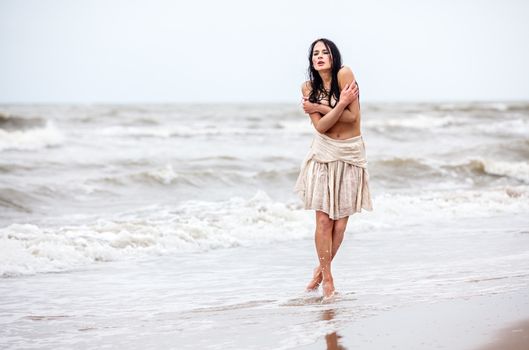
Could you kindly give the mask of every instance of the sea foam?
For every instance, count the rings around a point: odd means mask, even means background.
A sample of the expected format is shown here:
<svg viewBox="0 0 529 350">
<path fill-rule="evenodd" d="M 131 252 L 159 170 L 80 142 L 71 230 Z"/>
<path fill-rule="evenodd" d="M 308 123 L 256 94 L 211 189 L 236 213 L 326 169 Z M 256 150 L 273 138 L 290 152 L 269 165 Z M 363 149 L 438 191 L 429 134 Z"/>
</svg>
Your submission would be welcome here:
<svg viewBox="0 0 529 350">
<path fill-rule="evenodd" d="M 10 276 L 68 270 L 93 263 L 118 260 L 141 256 L 203 251 L 215 249 L 276 242 L 307 238 L 311 236 L 312 231 L 309 213 L 291 208 L 286 204 L 273 201 L 263 192 L 259 192 L 250 199 L 234 198 L 220 202 L 190 201 L 176 208 L 154 207 L 140 212 L 125 213 L 108 219 L 100 219 L 90 224 L 56 227 L 41 227 L 31 224 L 12 224 L 0 230 L 0 276 Z"/>
<path fill-rule="evenodd" d="M 175 254 L 263 244 L 276 244 L 287 241 L 312 238 L 314 233 L 314 212 L 301 209 L 297 203 L 286 203 L 275 201 L 264 192 L 259 191 L 253 197 L 246 199 L 238 197 L 216 202 L 202 201 L 188 201 L 174 208 L 163 206 L 154 206 L 95 220 L 90 224 L 55 227 L 43 227 L 32 224 L 12 224 L 0 230 L 0 275 L 4 277 L 56 271 L 64 271 L 97 263 L 156 255 Z M 525 186 L 499 188 L 485 192 L 474 190 L 444 191 L 428 191 L 416 193 L 385 193 L 375 195 L 373 199 L 375 211 L 353 215 L 349 221 L 348 232 L 368 237 L 371 232 L 424 223 L 445 222 L 453 219 L 486 217 L 493 215 L 525 213 L 529 212 L 529 188 Z"/>
<path fill-rule="evenodd" d="M 59 129 L 55 126 L 53 122 L 47 121 L 44 127 L 10 131 L 0 129 L 0 151 L 12 149 L 17 150 L 34 150 L 44 148 L 50 146 L 56 146 L 62 144 L 64 141 L 64 136 Z"/>
</svg>

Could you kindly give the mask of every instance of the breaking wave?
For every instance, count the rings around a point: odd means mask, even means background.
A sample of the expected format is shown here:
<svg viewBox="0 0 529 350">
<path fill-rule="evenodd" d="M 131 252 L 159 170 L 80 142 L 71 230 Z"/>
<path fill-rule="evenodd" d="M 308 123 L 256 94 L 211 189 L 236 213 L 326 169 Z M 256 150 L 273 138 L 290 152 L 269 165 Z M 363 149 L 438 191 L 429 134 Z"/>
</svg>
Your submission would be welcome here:
<svg viewBox="0 0 529 350">
<path fill-rule="evenodd" d="M 27 224 L 13 224 L 0 229 L 0 275 L 4 277 L 74 269 L 96 263 L 147 256 L 211 250 L 312 238 L 313 234 L 313 213 L 302 209 L 298 203 L 291 204 L 274 201 L 264 192 L 260 191 L 248 199 L 237 197 L 218 202 L 198 201 L 188 201 L 175 208 L 156 206 L 145 208 L 140 211 L 119 214 L 111 218 L 100 218 L 88 224 L 57 227 L 43 227 Z M 443 191 L 427 191 L 413 194 L 407 193 L 384 193 L 374 197 L 375 210 L 355 216 L 348 227 L 352 232 L 369 234 L 370 230 L 387 230 L 398 224 L 404 225 L 424 220 L 428 221 L 470 217 L 487 217 L 491 215 L 505 213 L 514 214 L 529 212 L 529 187 L 525 186 L 497 188 L 486 192 L 475 190 Z"/>
</svg>

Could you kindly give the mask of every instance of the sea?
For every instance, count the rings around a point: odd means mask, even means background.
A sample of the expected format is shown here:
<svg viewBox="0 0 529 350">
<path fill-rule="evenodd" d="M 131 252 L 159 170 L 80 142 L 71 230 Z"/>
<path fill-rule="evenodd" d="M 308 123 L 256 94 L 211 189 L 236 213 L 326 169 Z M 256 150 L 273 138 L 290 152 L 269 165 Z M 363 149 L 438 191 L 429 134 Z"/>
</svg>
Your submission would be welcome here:
<svg viewBox="0 0 529 350">
<path fill-rule="evenodd" d="M 344 241 L 332 265 L 338 296 L 329 302 L 321 299 L 321 293 L 303 292 L 317 263 L 314 241 L 314 212 L 306 211 L 293 189 L 302 161 L 309 148 L 315 130 L 296 102 L 272 104 L 151 104 L 0 105 L 0 348 L 5 349 L 125 348 L 130 349 L 294 349 L 313 344 L 346 325 L 404 305 L 511 292 L 529 288 L 529 102 L 362 103 L 362 134 L 366 147 L 373 211 L 354 214 L 349 220 Z"/>
</svg>

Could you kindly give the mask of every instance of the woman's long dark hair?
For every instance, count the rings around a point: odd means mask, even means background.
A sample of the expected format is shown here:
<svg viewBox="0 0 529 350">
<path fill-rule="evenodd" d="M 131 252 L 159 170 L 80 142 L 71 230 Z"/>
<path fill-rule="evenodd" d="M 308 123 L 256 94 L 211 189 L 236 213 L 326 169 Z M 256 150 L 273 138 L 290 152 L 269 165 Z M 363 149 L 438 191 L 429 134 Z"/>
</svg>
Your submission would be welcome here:
<svg viewBox="0 0 529 350">
<path fill-rule="evenodd" d="M 318 96 L 322 94 L 327 96 L 327 92 L 324 88 L 322 79 L 317 70 L 313 67 L 312 58 L 314 46 L 319 42 L 322 42 L 330 53 L 332 58 L 332 66 L 331 64 L 332 77 L 330 91 L 328 94 L 328 98 L 329 106 L 334 107 L 331 103 L 333 96 L 336 103 L 339 100 L 340 92 L 337 75 L 342 65 L 341 55 L 336 45 L 330 40 L 325 38 L 321 38 L 314 41 L 311 45 L 309 50 L 308 59 L 309 61 L 308 76 L 311 86 L 311 91 L 309 97 L 309 101 L 313 103 L 318 102 Z"/>
</svg>

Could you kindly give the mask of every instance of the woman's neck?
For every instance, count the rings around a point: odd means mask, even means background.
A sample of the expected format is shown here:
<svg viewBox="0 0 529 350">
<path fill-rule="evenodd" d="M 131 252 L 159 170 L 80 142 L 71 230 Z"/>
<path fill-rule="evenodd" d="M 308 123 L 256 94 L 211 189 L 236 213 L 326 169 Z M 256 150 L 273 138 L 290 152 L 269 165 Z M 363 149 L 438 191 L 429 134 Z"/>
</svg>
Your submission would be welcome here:
<svg viewBox="0 0 529 350">
<path fill-rule="evenodd" d="M 330 90 L 331 86 L 332 78 L 332 74 L 331 70 L 326 70 L 328 71 L 320 71 L 319 74 L 321 78 L 323 83 L 323 87 L 327 90 Z"/>
</svg>

